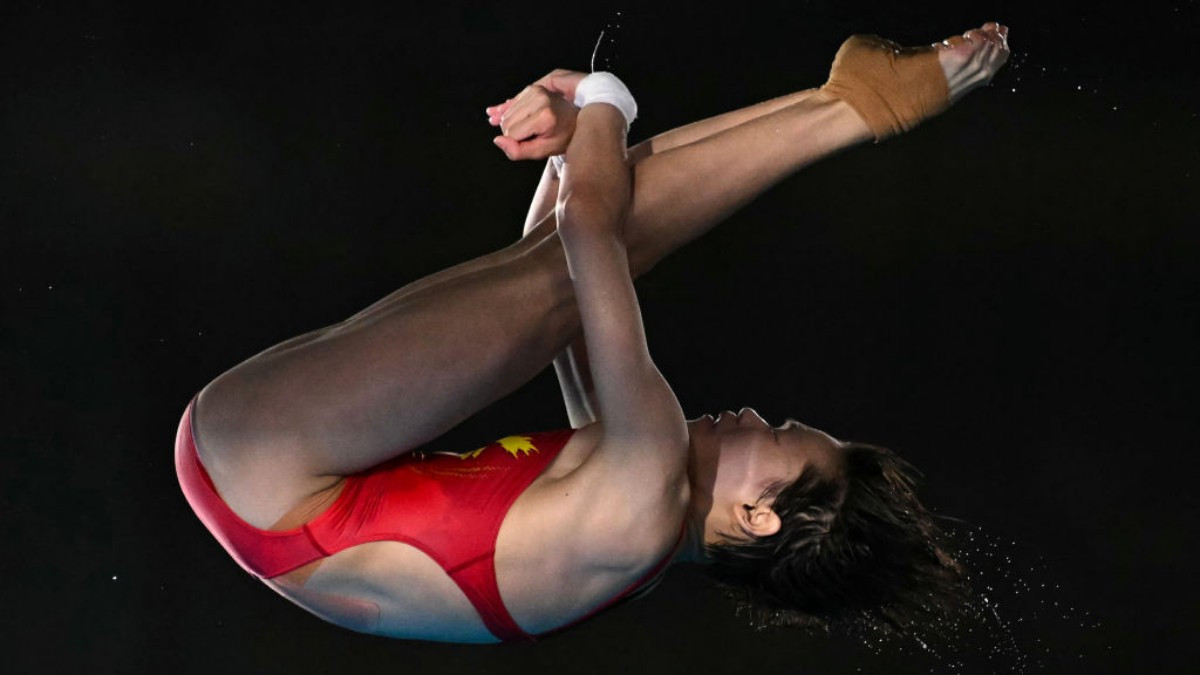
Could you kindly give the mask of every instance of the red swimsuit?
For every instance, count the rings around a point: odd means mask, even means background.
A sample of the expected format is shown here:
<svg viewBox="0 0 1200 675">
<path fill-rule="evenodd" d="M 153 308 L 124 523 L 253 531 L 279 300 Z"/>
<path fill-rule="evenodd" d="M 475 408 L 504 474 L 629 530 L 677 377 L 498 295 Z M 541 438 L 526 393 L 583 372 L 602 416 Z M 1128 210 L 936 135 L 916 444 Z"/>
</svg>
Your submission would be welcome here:
<svg viewBox="0 0 1200 675">
<path fill-rule="evenodd" d="M 436 561 L 464 592 L 491 633 L 503 641 L 534 639 L 517 625 L 502 602 L 497 583 L 493 557 L 499 528 L 512 503 L 549 465 L 573 435 L 573 430 L 508 437 L 469 453 L 425 456 L 412 453 L 349 477 L 334 504 L 307 524 L 288 531 L 263 531 L 243 521 L 220 498 L 198 456 L 192 426 L 193 402 L 184 413 L 176 438 L 176 469 L 185 497 L 212 534 L 245 570 L 267 580 L 355 545 L 373 541 L 399 541 L 416 547 Z M 633 593 L 655 579 L 669 563 L 673 552 L 634 585 L 580 620 L 584 620 Z"/>
</svg>

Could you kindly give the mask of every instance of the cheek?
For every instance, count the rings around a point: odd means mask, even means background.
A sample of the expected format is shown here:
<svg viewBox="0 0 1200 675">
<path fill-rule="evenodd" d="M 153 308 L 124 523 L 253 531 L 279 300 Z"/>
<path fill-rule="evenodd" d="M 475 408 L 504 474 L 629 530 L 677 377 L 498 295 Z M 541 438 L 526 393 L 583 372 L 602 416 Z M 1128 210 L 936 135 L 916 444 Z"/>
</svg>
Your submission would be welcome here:
<svg viewBox="0 0 1200 675">
<path fill-rule="evenodd" d="M 714 493 L 727 495 L 740 492 L 747 480 L 753 463 L 753 448 L 748 444 L 731 438 L 722 444 L 714 486 Z"/>
</svg>

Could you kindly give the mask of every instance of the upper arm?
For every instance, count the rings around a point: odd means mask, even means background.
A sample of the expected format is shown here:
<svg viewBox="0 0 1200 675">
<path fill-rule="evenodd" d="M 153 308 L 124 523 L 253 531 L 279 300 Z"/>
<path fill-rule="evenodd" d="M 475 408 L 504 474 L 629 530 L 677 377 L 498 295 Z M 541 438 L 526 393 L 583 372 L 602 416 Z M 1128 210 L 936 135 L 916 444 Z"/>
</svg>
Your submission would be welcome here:
<svg viewBox="0 0 1200 675">
<path fill-rule="evenodd" d="M 553 364 L 560 387 L 570 423 L 572 428 L 578 429 L 598 421 L 595 409 L 594 394 L 586 351 L 586 344 L 582 337 L 576 337 L 568 347 L 555 357 Z"/>
<path fill-rule="evenodd" d="M 523 235 L 528 235 L 554 212 L 558 194 L 560 181 L 552 161 L 548 160 L 545 166 L 528 211 L 523 230 Z"/>
</svg>

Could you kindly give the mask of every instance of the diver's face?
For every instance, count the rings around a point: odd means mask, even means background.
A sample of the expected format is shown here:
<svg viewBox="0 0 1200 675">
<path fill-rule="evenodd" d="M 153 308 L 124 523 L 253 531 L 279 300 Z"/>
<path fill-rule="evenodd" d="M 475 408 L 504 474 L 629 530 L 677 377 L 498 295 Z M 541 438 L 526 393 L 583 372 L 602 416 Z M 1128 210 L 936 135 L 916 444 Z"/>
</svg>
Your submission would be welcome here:
<svg viewBox="0 0 1200 675">
<path fill-rule="evenodd" d="M 717 454 L 716 471 L 712 479 L 713 509 L 720 511 L 757 504 L 765 494 L 775 493 L 795 481 L 810 464 L 827 473 L 836 472 L 837 456 L 841 443 L 822 431 L 808 427 L 793 420 L 774 428 L 752 408 L 744 408 L 736 414 L 730 411 L 703 417 L 693 423 L 693 432 L 714 447 Z"/>
</svg>

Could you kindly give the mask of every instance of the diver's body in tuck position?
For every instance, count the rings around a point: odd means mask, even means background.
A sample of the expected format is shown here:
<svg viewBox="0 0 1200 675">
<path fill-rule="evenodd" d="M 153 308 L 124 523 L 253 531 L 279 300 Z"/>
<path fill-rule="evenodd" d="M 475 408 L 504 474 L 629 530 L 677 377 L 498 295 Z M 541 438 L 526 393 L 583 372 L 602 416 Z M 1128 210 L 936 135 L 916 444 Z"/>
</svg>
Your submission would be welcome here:
<svg viewBox="0 0 1200 675">
<path fill-rule="evenodd" d="M 495 142 L 512 160 L 550 158 L 518 243 L 410 284 L 341 323 L 288 340 L 241 363 L 206 386 L 187 409 L 177 438 L 176 463 L 186 497 L 209 529 L 242 566 L 312 614 L 354 630 L 403 638 L 467 642 L 522 640 L 563 628 L 650 586 L 672 562 L 703 562 L 724 583 L 763 611 L 824 622 L 867 611 L 902 624 L 939 607 L 959 582 L 958 565 L 939 547 L 938 529 L 912 493 L 911 469 L 886 449 L 844 442 L 794 421 L 774 428 L 751 409 L 688 420 L 649 355 L 632 279 L 782 178 L 841 149 L 909 129 L 991 78 L 1008 57 L 1005 27 L 989 24 L 928 48 L 905 50 L 879 38 L 856 36 L 842 45 L 827 84 L 676 129 L 626 149 L 626 135 L 635 107 L 627 89 L 614 76 L 556 71 L 486 113 L 503 134 Z M 478 410 L 518 387 L 553 362 L 558 374 L 573 429 L 520 435 L 452 454 L 430 452 L 428 444 Z"/>
</svg>

